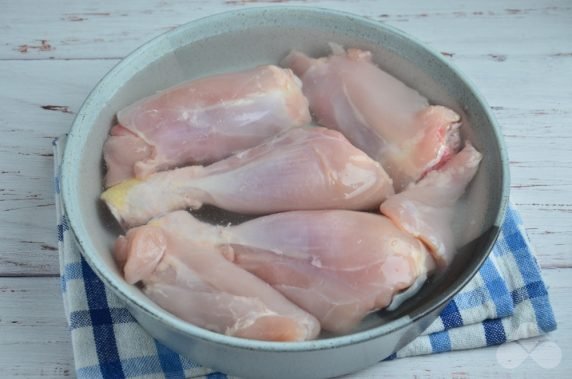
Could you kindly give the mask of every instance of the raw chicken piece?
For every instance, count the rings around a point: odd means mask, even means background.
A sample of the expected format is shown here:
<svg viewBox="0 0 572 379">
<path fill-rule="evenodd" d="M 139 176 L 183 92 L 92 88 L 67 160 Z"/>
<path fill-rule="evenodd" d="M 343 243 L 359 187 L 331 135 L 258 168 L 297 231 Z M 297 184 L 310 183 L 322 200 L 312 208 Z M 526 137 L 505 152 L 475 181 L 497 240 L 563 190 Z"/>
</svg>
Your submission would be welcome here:
<svg viewBox="0 0 572 379">
<path fill-rule="evenodd" d="M 380 207 L 381 212 L 388 217 L 403 230 L 420 239 L 428 246 L 435 260 L 440 267 L 446 267 L 451 261 L 455 253 L 455 246 L 451 223 L 455 205 L 476 173 L 482 156 L 468 141 L 463 149 L 438 170 L 428 173 L 423 179 L 406 190 L 387 199 Z"/>
<path fill-rule="evenodd" d="M 153 221 L 161 225 L 167 224 L 176 225 L 177 230 L 198 245 L 217 249 L 226 257 L 271 285 L 292 301 L 319 319 L 323 329 L 336 333 L 343 333 L 352 330 L 368 313 L 386 307 L 396 293 L 409 287 L 420 276 L 427 275 L 434 267 L 433 260 L 423 243 L 397 228 L 389 219 L 380 215 L 361 212 L 333 210 L 329 211 L 297 211 L 274 214 L 249 221 L 236 226 L 223 227 L 200 222 L 187 212 L 179 211 Z"/>
<path fill-rule="evenodd" d="M 143 181 L 135 179 L 124 182 L 105 191 L 101 196 L 119 222 L 125 226 L 134 226 L 143 224 L 153 217 L 165 214 L 173 210 L 189 208 L 198 209 L 204 204 L 210 204 L 227 210 L 248 214 L 264 214 L 289 210 L 332 209 L 346 209 L 359 210 L 376 208 L 385 198 L 393 193 L 391 180 L 380 165 L 352 145 L 339 132 L 317 127 L 292 129 L 258 146 L 206 167 L 194 166 L 153 174 Z"/>
<path fill-rule="evenodd" d="M 409 184 L 418 180 L 427 172 L 447 159 L 458 150 L 460 116 L 450 109 L 442 106 L 430 106 L 427 99 L 375 65 L 372 61 L 370 52 L 357 49 L 349 49 L 345 52 L 339 45 L 332 45 L 335 53 L 328 57 L 313 59 L 300 52 L 293 51 L 283 60 L 284 65 L 291 68 L 303 80 L 303 91 L 310 103 L 310 108 L 322 126 L 341 131 L 353 144 L 381 163 L 394 182 L 395 189 L 398 193 Z"/>
<path fill-rule="evenodd" d="M 104 147 L 104 156 L 107 166 L 106 187 L 112 186 L 132 177 L 143 178 L 154 172 L 192 164 L 210 163 L 227 157 L 234 153 L 259 144 L 265 139 L 290 128 L 307 124 L 311 119 L 308 108 L 308 103 L 301 91 L 301 83 L 290 70 L 268 65 L 241 72 L 217 75 L 184 83 L 138 101 L 117 113 L 119 125 L 114 127 Z"/>
<path fill-rule="evenodd" d="M 125 128 L 118 124 L 111 129 L 110 134 L 103 147 L 103 153 L 107 168 L 105 179 L 106 186 L 117 184 L 124 180 L 135 176 L 134 169 L 137 162 L 145 161 L 152 153 L 152 148 L 143 140 Z"/>
<path fill-rule="evenodd" d="M 123 269 L 126 281 L 130 283 L 143 282 L 143 292 L 157 304 L 180 318 L 193 324 L 213 331 L 239 337 L 275 341 L 299 341 L 311 339 L 318 335 L 320 328 L 319 323 L 315 318 L 292 303 L 269 285 L 258 278 L 230 262 L 212 247 L 195 243 L 193 236 L 187 233 L 188 228 L 182 215 L 173 214 L 162 219 L 131 230 L 124 236 L 118 238 L 115 245 L 115 255 L 118 262 Z"/>
</svg>

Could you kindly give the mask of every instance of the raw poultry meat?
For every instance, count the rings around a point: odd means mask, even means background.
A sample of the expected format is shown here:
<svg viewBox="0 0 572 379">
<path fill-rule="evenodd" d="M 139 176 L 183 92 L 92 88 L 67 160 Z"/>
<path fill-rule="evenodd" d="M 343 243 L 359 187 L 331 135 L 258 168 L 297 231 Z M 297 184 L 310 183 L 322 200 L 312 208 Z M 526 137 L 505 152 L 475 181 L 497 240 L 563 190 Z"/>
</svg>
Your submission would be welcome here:
<svg viewBox="0 0 572 379">
<path fill-rule="evenodd" d="M 223 209 L 246 214 L 264 214 L 289 210 L 334 209 L 364 210 L 376 208 L 385 198 L 393 193 L 392 183 L 381 165 L 353 146 L 339 132 L 318 127 L 305 127 L 292 129 L 255 147 L 208 166 L 193 166 L 154 174 L 143 180 L 134 179 L 126 181 L 107 190 L 101 196 L 118 221 L 126 227 L 144 224 L 153 217 L 162 215 L 174 210 L 189 208 L 198 209 L 204 204 L 211 204 Z"/>
<path fill-rule="evenodd" d="M 469 142 L 460 153 L 459 115 L 447 107 L 429 104 L 427 99 L 375 65 L 368 50 L 334 48 L 334 55 L 316 60 L 294 51 L 282 62 L 301 77 L 304 87 L 291 71 L 269 66 L 185 83 L 139 101 L 118 113 L 118 124 L 112 128 L 103 150 L 108 169 L 105 185 L 113 185 L 100 196 L 123 227 L 136 227 L 117 239 L 114 251 L 127 283 L 139 283 L 151 300 L 177 316 L 200 327 L 233 336 L 274 341 L 301 341 L 315 338 L 321 329 L 337 334 L 351 332 L 367 314 L 383 308 L 393 309 L 414 293 L 437 267 L 444 268 L 451 262 L 456 250 L 451 226 L 454 207 L 475 174 L 482 156 Z M 232 226 L 211 225 L 180 209 L 197 209 L 206 204 L 242 214 L 268 215 Z M 310 120 L 307 102 L 322 127 L 304 127 Z M 383 215 L 353 211 L 379 209 Z"/>
<path fill-rule="evenodd" d="M 152 154 L 152 147 L 139 137 L 120 125 L 115 125 L 110 131 L 110 135 L 104 145 L 103 154 L 107 169 L 105 180 L 105 187 L 117 184 L 124 180 L 134 177 L 134 168 L 137 163 L 146 161 Z"/>
<path fill-rule="evenodd" d="M 198 221 L 188 212 L 178 211 L 151 222 L 173 233 L 180 233 L 192 244 L 218 250 L 226 258 L 270 284 L 290 300 L 318 318 L 323 329 L 336 333 L 348 332 L 358 324 L 368 313 L 386 307 L 396 293 L 409 287 L 420 276 L 427 275 L 434 267 L 433 260 L 423 243 L 397 228 L 389 219 L 380 215 L 362 212 L 333 210 L 329 211 L 297 211 L 280 213 L 259 218 L 234 226 L 217 226 Z M 186 254 L 193 254 L 193 250 L 189 249 Z"/>
<path fill-rule="evenodd" d="M 319 323 L 315 318 L 292 303 L 269 285 L 226 259 L 211 246 L 196 243 L 192 234 L 188 233 L 188 227 L 184 217 L 176 213 L 159 220 L 153 221 L 147 225 L 132 229 L 125 235 L 118 238 L 115 245 L 115 257 L 123 270 L 126 281 L 133 284 L 142 281 L 144 293 L 157 304 L 180 318 L 197 326 L 232 336 L 255 339 L 277 341 L 300 341 L 314 338 L 318 335 L 320 328 Z"/>
<path fill-rule="evenodd" d="M 451 222 L 454 214 L 454 206 L 476 173 L 482 156 L 468 141 L 464 148 L 439 169 L 428 173 L 424 178 L 404 191 L 391 197 L 381 204 L 380 210 L 403 230 L 420 239 L 428 246 L 434 258 L 440 267 L 446 267 L 455 254 L 455 246 Z"/>
<path fill-rule="evenodd" d="M 442 106 L 430 106 L 427 99 L 375 65 L 369 51 L 354 49 L 343 50 L 339 45 L 333 45 L 334 55 L 314 60 L 301 52 L 293 51 L 283 60 L 283 65 L 289 67 L 302 79 L 304 92 L 310 103 L 310 108 L 320 125 L 341 131 L 353 144 L 381 163 L 392 179 L 397 192 L 403 190 L 408 184 L 416 181 L 433 168 L 438 166 L 458 150 L 460 116 L 450 109 Z"/>
<path fill-rule="evenodd" d="M 192 164 L 211 163 L 258 144 L 267 138 L 290 128 L 305 125 L 311 121 L 307 101 L 302 93 L 300 80 L 288 69 L 268 65 L 240 72 L 217 75 L 183 83 L 138 101 L 118 112 L 117 117 L 119 124 L 113 127 L 104 147 L 104 157 L 107 167 L 106 188 L 133 177 L 143 178 L 154 172 Z"/>
</svg>

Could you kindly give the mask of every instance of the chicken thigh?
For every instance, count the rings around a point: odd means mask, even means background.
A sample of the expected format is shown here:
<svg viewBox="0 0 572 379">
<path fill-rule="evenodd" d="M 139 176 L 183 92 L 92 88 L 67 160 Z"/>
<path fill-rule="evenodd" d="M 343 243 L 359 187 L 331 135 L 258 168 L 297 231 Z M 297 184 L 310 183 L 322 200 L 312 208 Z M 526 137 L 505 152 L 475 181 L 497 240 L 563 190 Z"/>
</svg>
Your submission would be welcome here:
<svg viewBox="0 0 572 379">
<path fill-rule="evenodd" d="M 319 323 L 315 318 L 292 303 L 269 285 L 258 278 L 230 262 L 211 246 L 197 244 L 184 223 L 177 223 L 177 215 L 130 230 L 125 236 L 118 237 L 115 246 L 115 257 L 122 268 L 127 282 L 132 283 L 142 282 L 144 293 L 158 305 L 182 319 L 200 327 L 232 336 L 262 340 L 281 341 L 299 341 L 311 339 L 318 335 L 320 328 Z"/>
<path fill-rule="evenodd" d="M 442 106 L 430 106 L 427 99 L 378 67 L 373 63 L 370 52 L 357 49 L 349 49 L 345 51 L 339 46 L 333 44 L 334 54 L 328 57 L 313 59 L 300 52 L 293 51 L 283 60 L 284 65 L 291 68 L 303 80 L 303 91 L 310 103 L 310 109 L 317 118 L 320 125 L 341 131 L 355 146 L 361 149 L 374 159 L 379 161 L 394 181 L 395 190 L 398 192 L 447 159 L 458 150 L 460 116 L 452 110 Z"/>
<path fill-rule="evenodd" d="M 368 313 L 388 306 L 395 294 L 413 284 L 418 277 L 428 274 L 435 265 L 423 243 L 397 228 L 388 218 L 371 213 L 337 210 L 327 211 L 297 211 L 280 213 L 259 218 L 234 226 L 217 226 L 198 221 L 189 212 L 179 211 L 152 221 L 167 230 L 171 227 L 199 246 L 207 246 L 211 249 L 216 249 L 228 259 L 270 284 L 290 300 L 319 319 L 323 329 L 336 333 L 350 332 Z"/>
<path fill-rule="evenodd" d="M 420 239 L 428 246 L 435 260 L 440 267 L 447 267 L 456 252 L 451 222 L 453 218 L 455 205 L 476 173 L 482 156 L 468 141 L 463 150 L 458 153 L 441 168 L 429 173 L 421 180 L 404 191 L 391 197 L 381 204 L 380 210 L 403 230 Z"/>
<path fill-rule="evenodd" d="M 107 167 L 106 188 L 133 177 L 143 178 L 154 172 L 192 164 L 210 163 L 227 157 L 234 153 L 256 145 L 268 138 L 290 128 L 307 124 L 311 119 L 308 108 L 308 103 L 301 91 L 301 83 L 290 70 L 268 65 L 236 73 L 221 74 L 183 83 L 138 101 L 118 112 L 117 116 L 119 124 L 113 128 L 104 146 L 104 157 Z"/>
<path fill-rule="evenodd" d="M 133 179 L 112 187 L 104 192 L 101 197 L 119 222 L 127 227 L 145 224 L 151 218 L 162 215 L 174 210 L 189 208 L 198 209 L 204 204 L 211 204 L 223 209 L 246 214 L 265 214 L 289 210 L 338 209 L 362 210 L 376 208 L 385 198 L 393 193 L 392 183 L 381 165 L 353 146 L 339 132 L 318 127 L 293 128 L 260 145 L 208 166 L 193 166 L 154 174 L 143 180 Z"/>
</svg>

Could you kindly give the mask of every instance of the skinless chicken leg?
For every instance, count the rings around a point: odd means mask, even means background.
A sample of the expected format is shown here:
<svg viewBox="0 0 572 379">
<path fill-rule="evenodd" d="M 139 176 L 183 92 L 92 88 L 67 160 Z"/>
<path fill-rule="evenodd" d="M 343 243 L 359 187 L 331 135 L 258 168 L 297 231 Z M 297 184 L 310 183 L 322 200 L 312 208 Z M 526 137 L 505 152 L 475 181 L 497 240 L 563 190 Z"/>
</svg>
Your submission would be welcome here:
<svg viewBox="0 0 572 379">
<path fill-rule="evenodd" d="M 339 46 L 333 44 L 334 54 L 328 57 L 313 59 L 300 52 L 293 51 L 283 60 L 283 65 L 289 67 L 302 79 L 304 92 L 310 103 L 310 109 L 317 118 L 320 125 L 340 131 L 357 147 L 374 159 L 379 161 L 393 180 L 396 192 L 403 190 L 408 184 L 416 181 L 433 168 L 437 167 L 457 151 L 460 140 L 458 130 L 460 123 L 460 116 L 450 109 L 442 106 L 430 106 L 427 99 L 378 67 L 373 63 L 370 52 L 357 49 L 349 49 L 345 51 Z"/>
<path fill-rule="evenodd" d="M 211 163 L 229 156 L 234 153 L 257 145 L 266 139 L 290 128 L 304 125 L 310 122 L 308 103 L 301 91 L 301 83 L 290 70 L 268 65 L 240 72 L 217 75 L 183 83 L 138 101 L 118 112 L 118 125 L 114 126 L 104 146 L 104 158 L 107 166 L 106 187 L 112 186 L 132 177 L 143 178 L 155 172 L 187 165 Z"/>
<path fill-rule="evenodd" d="M 126 279 L 130 283 L 142 282 L 144 293 L 157 304 L 180 318 L 197 326 L 228 335 L 246 338 L 275 341 L 300 341 L 314 338 L 318 335 L 320 328 L 319 323 L 315 318 L 292 303 L 269 285 L 258 278 L 230 262 L 211 246 L 196 244 L 192 237 L 186 232 L 184 224 L 161 221 L 153 221 L 147 225 L 130 230 L 125 236 L 120 236 L 115 245 L 115 257 L 122 268 Z"/>
<path fill-rule="evenodd" d="M 319 319 L 323 329 L 336 333 L 349 332 L 369 313 L 387 306 L 395 294 L 413 284 L 418 277 L 428 274 L 434 267 L 433 260 L 423 243 L 397 228 L 389 219 L 380 215 L 361 212 L 334 210 L 330 211 L 297 211 L 280 213 L 259 218 L 235 226 L 223 227 L 200 222 L 187 212 L 179 211 L 151 221 L 156 225 L 189 241 L 190 245 L 205 246 L 222 254 L 230 261 L 247 270 L 271 285 L 290 300 Z M 189 249 L 185 254 L 193 254 L 194 249 Z"/>
<path fill-rule="evenodd" d="M 429 173 L 421 180 L 406 190 L 391 197 L 381 204 L 380 210 L 403 230 L 422 240 L 429 248 L 439 266 L 444 267 L 449 264 L 455 253 L 455 247 L 451 223 L 455 205 L 476 173 L 482 156 L 468 141 L 463 150 L 458 153 L 439 169 Z"/>
<path fill-rule="evenodd" d="M 208 166 L 194 166 L 154 174 L 143 180 L 129 180 L 107 190 L 101 196 L 120 223 L 128 227 L 145 224 L 149 219 L 180 209 L 198 209 L 204 204 L 210 204 L 226 210 L 248 214 L 265 214 L 289 210 L 340 209 L 362 210 L 375 208 L 393 192 L 391 180 L 380 165 L 352 145 L 339 132 L 318 127 L 292 129 L 260 145 Z"/>
</svg>

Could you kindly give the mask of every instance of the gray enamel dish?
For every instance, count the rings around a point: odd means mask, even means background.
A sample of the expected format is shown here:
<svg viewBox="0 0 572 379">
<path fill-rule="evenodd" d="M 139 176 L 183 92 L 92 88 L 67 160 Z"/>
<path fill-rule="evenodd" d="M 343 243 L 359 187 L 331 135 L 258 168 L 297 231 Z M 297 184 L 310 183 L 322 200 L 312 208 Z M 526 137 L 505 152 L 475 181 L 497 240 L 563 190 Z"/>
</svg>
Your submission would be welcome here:
<svg viewBox="0 0 572 379">
<path fill-rule="evenodd" d="M 405 34 L 382 24 L 348 14 L 307 7 L 270 7 L 233 11 L 197 20 L 162 35 L 136 50 L 110 71 L 89 95 L 77 115 L 68 138 L 62 170 L 62 185 L 65 208 L 73 231 L 84 257 L 107 286 L 122 299 L 139 323 L 153 336 L 173 349 L 201 364 L 227 373 L 250 378 L 293 378 L 332 377 L 362 369 L 384 359 L 419 335 L 434 319 L 453 296 L 472 278 L 490 252 L 498 234 L 507 202 L 509 177 L 506 153 L 498 127 L 485 102 L 468 80 L 440 56 Z M 376 63 L 430 99 L 432 103 L 446 105 L 460 113 L 464 121 L 461 133 L 484 154 L 484 160 L 457 213 L 457 233 L 463 246 L 447 271 L 431 278 L 415 296 L 393 311 L 376 312 L 365 319 L 354 333 L 338 337 L 324 336 L 314 341 L 291 343 L 266 342 L 230 337 L 199 328 L 180 320 L 148 300 L 137 287 L 129 285 L 124 281 L 112 258 L 110 249 L 119 231 L 99 200 L 103 176 L 102 147 L 117 111 L 138 99 L 185 80 L 220 72 L 231 71 L 266 63 L 278 63 L 293 47 L 316 57 L 329 53 L 328 42 L 371 50 Z"/>
</svg>

